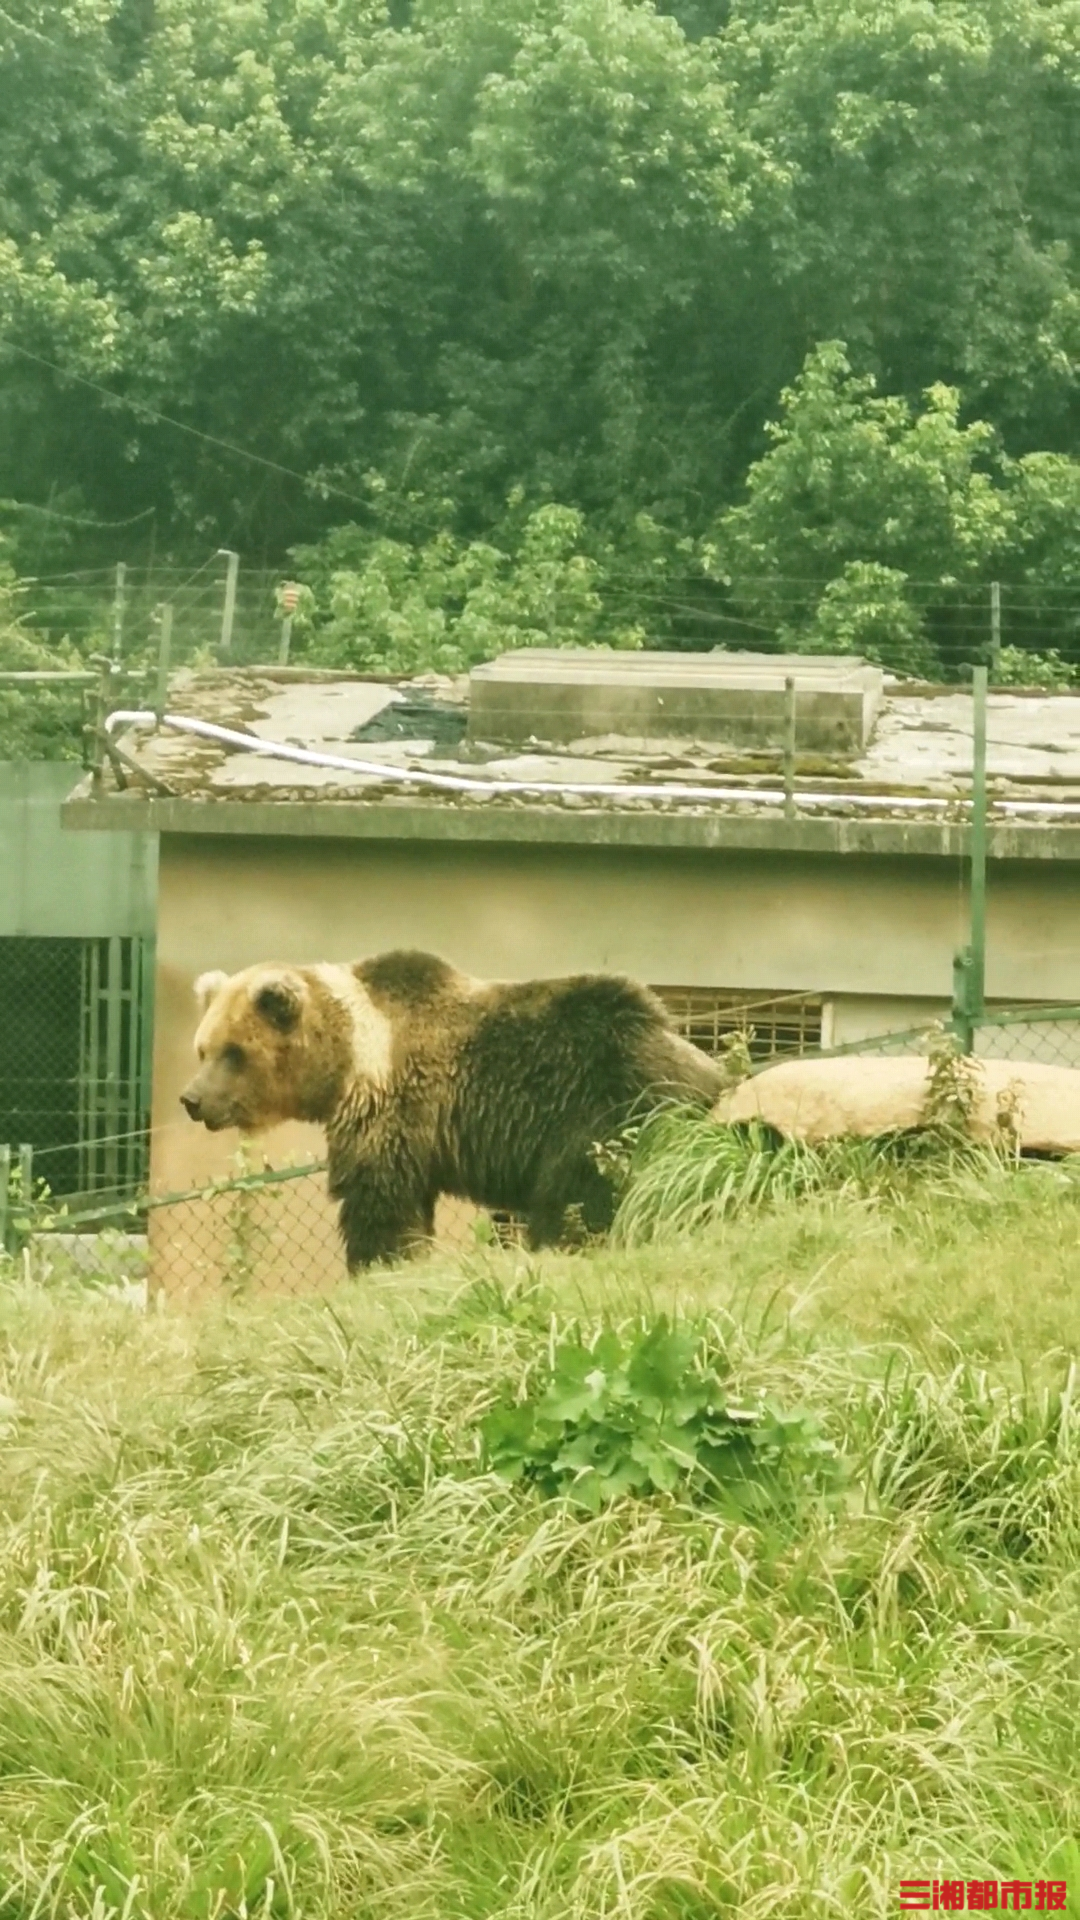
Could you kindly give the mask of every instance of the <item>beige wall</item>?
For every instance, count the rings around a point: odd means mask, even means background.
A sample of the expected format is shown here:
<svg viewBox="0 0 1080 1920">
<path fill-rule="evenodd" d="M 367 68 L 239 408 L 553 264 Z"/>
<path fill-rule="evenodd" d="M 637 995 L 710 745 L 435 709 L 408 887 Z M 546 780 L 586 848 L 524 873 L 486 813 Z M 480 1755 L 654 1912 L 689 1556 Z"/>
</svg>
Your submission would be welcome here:
<svg viewBox="0 0 1080 1920">
<path fill-rule="evenodd" d="M 573 848 L 516 848 L 163 837 L 160 866 L 152 1183 L 156 1192 L 181 1190 L 224 1175 L 237 1151 L 235 1135 L 210 1136 L 184 1118 L 177 1097 L 190 1072 L 195 1013 L 191 983 L 207 967 L 238 968 L 264 958 L 300 962 L 357 958 L 403 944 L 426 948 L 479 975 L 522 978 L 586 969 L 622 970 L 654 984 L 822 993 L 835 1000 L 833 1042 L 934 1017 L 948 1002 L 953 951 L 967 937 L 960 867 L 946 862 Z M 998 999 L 1080 999 L 1080 893 L 1070 868 L 1035 862 L 990 873 L 987 994 Z M 320 1156 L 323 1142 L 316 1130 L 289 1126 L 258 1143 L 256 1151 L 278 1166 Z M 312 1233 L 328 1233 L 329 1209 L 313 1213 Z"/>
<path fill-rule="evenodd" d="M 942 997 L 937 1000 L 850 995 L 839 997 L 828 1003 L 830 1018 L 827 1023 L 823 1018 L 823 1046 L 853 1045 L 868 1038 L 885 1033 L 898 1034 L 929 1026 L 938 1020 L 948 1020 L 951 1012 L 950 1002 Z"/>
<path fill-rule="evenodd" d="M 949 861 L 564 848 L 492 848 L 347 842 L 245 841 L 203 838 L 163 842 L 158 949 L 162 961 L 191 976 L 207 965 L 235 968 L 257 958 L 354 958 L 400 944 L 428 947 L 475 973 L 519 977 L 587 968 L 615 968 L 661 983 L 948 1000 L 953 953 L 968 935 L 961 868 Z M 987 993 L 996 999 L 1080 997 L 1080 890 L 1071 867 L 1033 861 L 990 872 Z"/>
</svg>

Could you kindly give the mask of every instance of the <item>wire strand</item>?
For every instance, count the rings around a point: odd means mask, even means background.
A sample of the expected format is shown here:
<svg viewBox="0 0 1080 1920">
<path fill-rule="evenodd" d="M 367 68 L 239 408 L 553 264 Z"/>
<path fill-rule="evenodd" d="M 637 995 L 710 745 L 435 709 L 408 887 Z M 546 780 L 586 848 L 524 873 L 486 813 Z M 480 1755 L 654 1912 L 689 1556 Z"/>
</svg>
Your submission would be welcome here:
<svg viewBox="0 0 1080 1920">
<path fill-rule="evenodd" d="M 124 396 L 19 345 L 6 336 L 0 336 L 0 347 L 91 391 L 156 423 L 169 426 L 198 440 L 265 469 L 296 480 L 306 488 L 313 486 L 324 495 L 334 495 L 368 511 L 370 503 L 328 482 L 318 482 L 290 467 L 181 422 L 144 402 Z"/>
</svg>

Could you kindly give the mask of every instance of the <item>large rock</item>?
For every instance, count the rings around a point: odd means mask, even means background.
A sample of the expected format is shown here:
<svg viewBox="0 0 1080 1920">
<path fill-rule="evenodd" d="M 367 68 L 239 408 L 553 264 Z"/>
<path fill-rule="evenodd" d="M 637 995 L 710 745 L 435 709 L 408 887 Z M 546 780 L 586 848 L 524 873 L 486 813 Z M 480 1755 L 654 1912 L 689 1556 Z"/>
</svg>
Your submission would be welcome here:
<svg viewBox="0 0 1080 1920">
<path fill-rule="evenodd" d="M 931 1066 L 927 1055 L 897 1057 L 841 1056 L 784 1061 L 741 1083 L 717 1104 L 715 1117 L 731 1124 L 760 1119 L 784 1135 L 814 1143 L 842 1135 L 869 1137 L 925 1126 Z M 1021 1148 L 1028 1151 L 1080 1152 L 1080 1070 L 1042 1064 L 992 1060 L 972 1061 L 974 1080 L 971 1131 L 976 1138 L 987 1139 L 998 1129 L 1003 1108 L 1015 1112 L 1013 1124 Z"/>
</svg>

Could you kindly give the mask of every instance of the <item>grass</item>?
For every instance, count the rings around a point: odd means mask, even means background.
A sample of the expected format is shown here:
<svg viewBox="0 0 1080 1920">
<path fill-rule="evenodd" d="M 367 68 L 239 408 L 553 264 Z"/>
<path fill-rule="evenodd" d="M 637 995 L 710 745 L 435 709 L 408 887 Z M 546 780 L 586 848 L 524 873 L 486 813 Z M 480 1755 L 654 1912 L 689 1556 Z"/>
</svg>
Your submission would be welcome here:
<svg viewBox="0 0 1080 1920">
<path fill-rule="evenodd" d="M 1079 1915 L 1080 1513 L 1078 1199 L 1068 1176 L 996 1174 L 984 1165 L 882 1191 L 851 1179 L 837 1191 L 770 1189 L 768 1208 L 734 1207 L 696 1233 L 531 1263 L 511 1251 L 384 1274 L 316 1303 L 259 1301 L 191 1318 L 9 1286 L 0 1296 L 0 1920 L 234 1920 L 259 1914 L 321 1920 L 710 1920 L 714 1915 L 894 1914 L 905 1876 L 1064 1880 Z M 664 1310 L 701 1325 L 739 1392 L 813 1410 L 849 1467 L 842 1501 L 807 1491 L 749 1525 L 677 1494 L 620 1500 L 593 1517 L 483 1472 L 477 1425 L 500 1396 L 531 1391 L 562 1329 L 634 1323 Z"/>
<path fill-rule="evenodd" d="M 608 1164 L 623 1194 L 615 1229 L 616 1240 L 626 1245 L 706 1229 L 717 1220 L 816 1196 L 867 1198 L 893 1203 L 924 1202 L 930 1194 L 993 1202 L 1018 1176 L 1052 1178 L 1049 1169 L 1019 1162 L 1006 1137 L 992 1144 L 973 1140 L 964 1127 L 962 1113 L 946 1107 L 942 1123 L 919 1132 L 864 1139 L 839 1138 L 816 1144 L 779 1136 L 764 1123 L 727 1126 L 698 1111 L 673 1108 L 660 1110 L 629 1135 L 625 1145 L 608 1149 Z M 1057 1178 L 1070 1182 L 1080 1177 L 1080 1163 L 1063 1163 Z"/>
</svg>

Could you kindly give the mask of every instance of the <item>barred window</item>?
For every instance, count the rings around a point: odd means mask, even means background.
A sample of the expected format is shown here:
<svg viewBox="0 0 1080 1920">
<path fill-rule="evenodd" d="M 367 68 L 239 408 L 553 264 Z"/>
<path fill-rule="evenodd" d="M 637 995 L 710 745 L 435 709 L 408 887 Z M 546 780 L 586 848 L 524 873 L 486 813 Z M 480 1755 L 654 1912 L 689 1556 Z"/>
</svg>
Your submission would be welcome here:
<svg viewBox="0 0 1080 1920">
<path fill-rule="evenodd" d="M 754 1061 L 813 1052 L 822 1047 L 822 997 L 799 994 L 782 995 L 693 987 L 657 986 L 653 989 L 667 1006 L 680 1032 L 708 1055 L 717 1056 L 722 1050 L 725 1037 L 742 1030 L 750 1034 L 749 1052 Z"/>
</svg>

